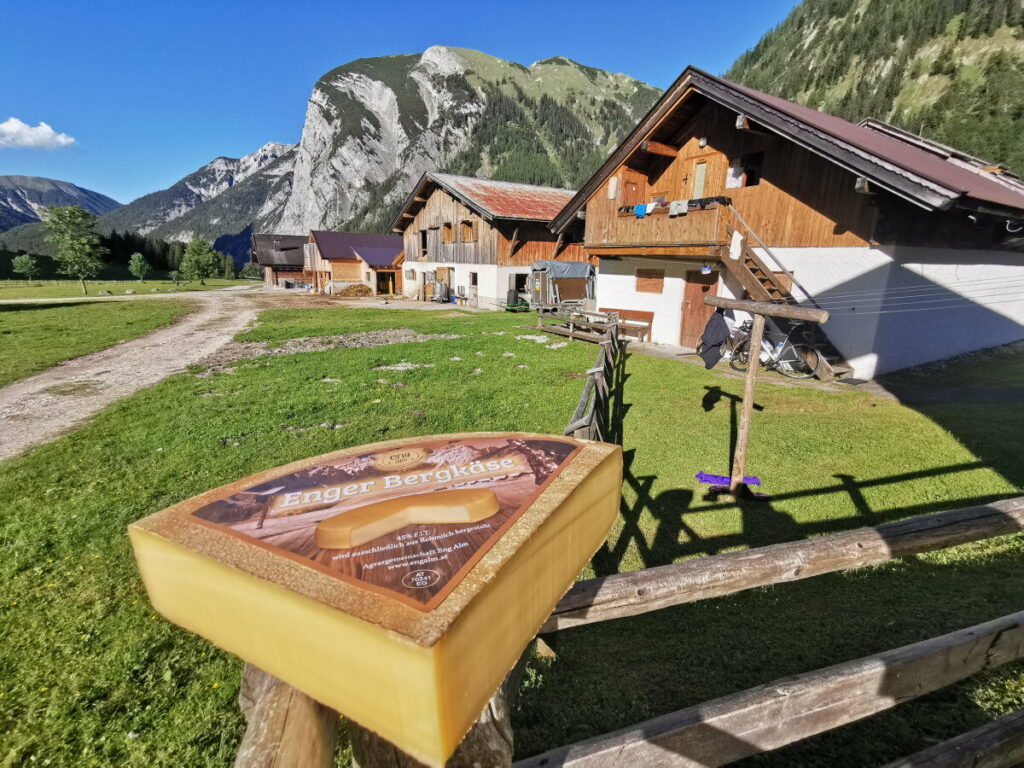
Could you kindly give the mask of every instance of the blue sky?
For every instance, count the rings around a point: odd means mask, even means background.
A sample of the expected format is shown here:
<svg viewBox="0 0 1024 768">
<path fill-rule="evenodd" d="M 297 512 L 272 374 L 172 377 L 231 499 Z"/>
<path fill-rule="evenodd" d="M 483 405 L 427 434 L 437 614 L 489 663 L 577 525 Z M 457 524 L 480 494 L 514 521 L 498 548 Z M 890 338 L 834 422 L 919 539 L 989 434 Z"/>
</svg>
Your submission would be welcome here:
<svg viewBox="0 0 1024 768">
<path fill-rule="evenodd" d="M 0 174 L 36 175 L 67 180 L 124 201 L 167 186 L 218 155 L 237 156 L 251 152 L 267 141 L 298 142 L 309 92 L 317 78 L 330 69 L 355 58 L 421 51 L 435 43 L 471 48 L 525 64 L 558 54 L 665 88 L 689 62 L 718 74 L 788 13 L 796 0 L 736 0 L 730 3 L 686 1 L 673 3 L 587 2 L 376 2 L 181 0 L 173 2 L 87 0 L 23 3 L 0 0 L 0 125 L 13 117 L 33 127 L 42 121 L 75 142 L 57 149 L 0 148 Z"/>
</svg>

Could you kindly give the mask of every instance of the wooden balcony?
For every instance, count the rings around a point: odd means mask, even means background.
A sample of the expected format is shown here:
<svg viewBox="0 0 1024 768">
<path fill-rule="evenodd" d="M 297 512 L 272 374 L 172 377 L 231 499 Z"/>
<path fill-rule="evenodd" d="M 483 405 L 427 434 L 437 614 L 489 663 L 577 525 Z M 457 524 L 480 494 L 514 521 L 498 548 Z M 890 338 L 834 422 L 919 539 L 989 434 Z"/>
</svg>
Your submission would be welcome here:
<svg viewBox="0 0 1024 768">
<path fill-rule="evenodd" d="M 585 248 L 589 254 L 601 256 L 626 255 L 675 256 L 700 256 L 706 258 L 718 258 L 719 247 L 729 243 L 726 227 L 729 210 L 717 201 L 702 208 L 694 207 L 684 216 L 670 216 L 668 208 L 658 208 L 642 218 L 637 218 L 634 212 L 620 210 L 587 223 Z"/>
</svg>

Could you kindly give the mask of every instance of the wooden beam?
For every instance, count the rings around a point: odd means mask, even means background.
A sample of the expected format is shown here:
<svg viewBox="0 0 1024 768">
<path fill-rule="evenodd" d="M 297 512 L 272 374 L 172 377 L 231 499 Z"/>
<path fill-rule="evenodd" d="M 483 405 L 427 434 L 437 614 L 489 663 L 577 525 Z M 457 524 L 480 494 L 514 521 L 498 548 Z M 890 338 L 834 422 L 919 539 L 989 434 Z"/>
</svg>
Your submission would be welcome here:
<svg viewBox="0 0 1024 768">
<path fill-rule="evenodd" d="M 1020 710 L 966 733 L 926 749 L 911 756 L 887 764 L 884 768 L 1010 768 L 1024 764 L 1024 710 Z"/>
<path fill-rule="evenodd" d="M 407 212 L 402 212 L 401 217 L 404 218 L 408 218 L 410 219 L 415 218 L 414 214 Z"/>
<path fill-rule="evenodd" d="M 236 755 L 234 768 L 279 768 L 284 765 L 299 768 L 329 768 L 333 765 L 337 717 L 336 713 L 295 689 L 248 663 L 244 669 L 238 700 L 239 706 L 246 720 L 247 726 Z"/>
<path fill-rule="evenodd" d="M 738 114 L 736 118 L 735 125 L 737 130 L 756 134 L 769 135 L 769 132 L 754 123 L 746 116 L 742 114 Z"/>
<path fill-rule="evenodd" d="M 514 768 L 615 768 L 629 764 L 652 768 L 720 766 L 752 755 L 769 751 L 865 718 L 984 671 L 1024 657 L 1024 612 L 1020 612 L 910 645 L 784 679 L 658 717 L 624 729 L 538 755 L 516 763 Z"/>
<path fill-rule="evenodd" d="M 673 158 L 678 155 L 678 148 L 672 146 L 667 144 L 651 140 L 645 140 L 640 144 L 640 149 L 644 152 L 661 156 Z"/>
<path fill-rule="evenodd" d="M 825 310 L 787 305 L 732 299 L 716 296 L 705 296 L 704 303 L 711 306 L 744 311 L 755 314 L 824 323 L 829 319 L 829 312 Z"/>
<path fill-rule="evenodd" d="M 736 440 L 729 491 L 734 494 L 740 492 L 745 472 L 746 458 L 754 401 L 756 378 L 760 365 L 759 361 L 765 321 L 763 313 L 753 314 L 753 322 L 748 344 L 748 361 Z"/>
<path fill-rule="evenodd" d="M 868 195 L 873 193 L 874 191 L 868 179 L 862 176 L 857 176 L 855 182 L 855 193 Z"/>
<path fill-rule="evenodd" d="M 413 199 L 414 202 L 419 203 L 425 203 L 427 202 L 427 198 L 420 196 L 415 196 Z"/>
<path fill-rule="evenodd" d="M 891 523 L 747 550 L 688 560 L 683 562 L 577 582 L 564 596 L 539 632 L 548 633 L 608 620 L 634 616 L 674 606 L 727 595 L 756 587 L 792 582 L 831 573 L 868 567 L 902 557 L 1024 531 L 1024 496 L 992 503 L 919 516 Z"/>
</svg>

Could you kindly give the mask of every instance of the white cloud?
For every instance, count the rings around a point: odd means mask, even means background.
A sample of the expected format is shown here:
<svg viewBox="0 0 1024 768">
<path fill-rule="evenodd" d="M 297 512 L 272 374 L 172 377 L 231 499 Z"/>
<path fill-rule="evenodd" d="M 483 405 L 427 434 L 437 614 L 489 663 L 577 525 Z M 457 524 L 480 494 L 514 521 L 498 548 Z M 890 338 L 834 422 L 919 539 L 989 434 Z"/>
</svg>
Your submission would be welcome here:
<svg viewBox="0 0 1024 768">
<path fill-rule="evenodd" d="M 63 133 L 57 133 L 51 126 L 44 122 L 40 122 L 34 127 L 14 117 L 10 117 L 6 121 L 0 122 L 0 149 L 9 148 L 22 148 L 55 149 L 69 146 L 75 142 L 75 138 Z"/>
</svg>

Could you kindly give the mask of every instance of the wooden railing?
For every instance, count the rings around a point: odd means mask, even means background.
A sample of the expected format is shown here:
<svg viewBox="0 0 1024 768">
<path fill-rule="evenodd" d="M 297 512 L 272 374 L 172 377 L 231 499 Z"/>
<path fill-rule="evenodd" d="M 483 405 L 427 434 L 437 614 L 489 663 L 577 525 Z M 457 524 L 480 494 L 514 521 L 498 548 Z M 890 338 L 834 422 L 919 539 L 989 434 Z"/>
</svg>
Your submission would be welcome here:
<svg viewBox="0 0 1024 768">
<path fill-rule="evenodd" d="M 583 439 L 604 440 L 612 437 L 611 423 L 614 417 L 612 394 L 621 384 L 624 348 L 619 334 L 619 319 L 617 313 L 610 313 L 607 317 L 604 336 L 598 343 L 599 349 L 594 365 L 586 371 L 587 378 L 579 400 L 570 420 L 563 433 Z"/>
<path fill-rule="evenodd" d="M 756 687 L 516 762 L 512 768 L 601 768 L 624 765 L 677 766 L 718 766 L 854 722 L 978 673 L 1024 657 L 1024 611 L 913 644 Z M 675 605 L 733 594 L 747 589 L 868 567 L 900 557 L 928 552 L 1024 530 L 1024 496 L 978 506 L 919 516 L 898 522 L 580 582 L 562 599 L 541 631 L 548 633 L 595 622 L 628 617 Z M 235 764 L 239 768 L 287 765 L 320 767 L 333 746 L 333 729 L 324 726 L 324 710 L 303 695 L 278 683 L 263 681 L 243 687 L 241 699 L 249 725 Z M 1024 715 L 1019 712 L 885 767 L 937 766 L 1014 766 L 1022 760 Z M 507 739 L 507 712 L 501 712 L 506 694 L 516 683 L 513 674 L 481 716 L 477 726 Z M 358 761 L 361 768 L 412 766 L 393 746 L 382 744 Z M 460 766 L 477 764 L 508 768 L 511 758 L 476 760 L 484 752 L 467 738 L 454 761 Z M 305 739 L 307 746 L 296 757 L 295 738 Z M 970 761 L 970 757 L 985 756 L 984 763 Z M 362 729 L 349 725 L 362 741 Z M 271 700 L 259 702 L 260 692 Z"/>
</svg>

